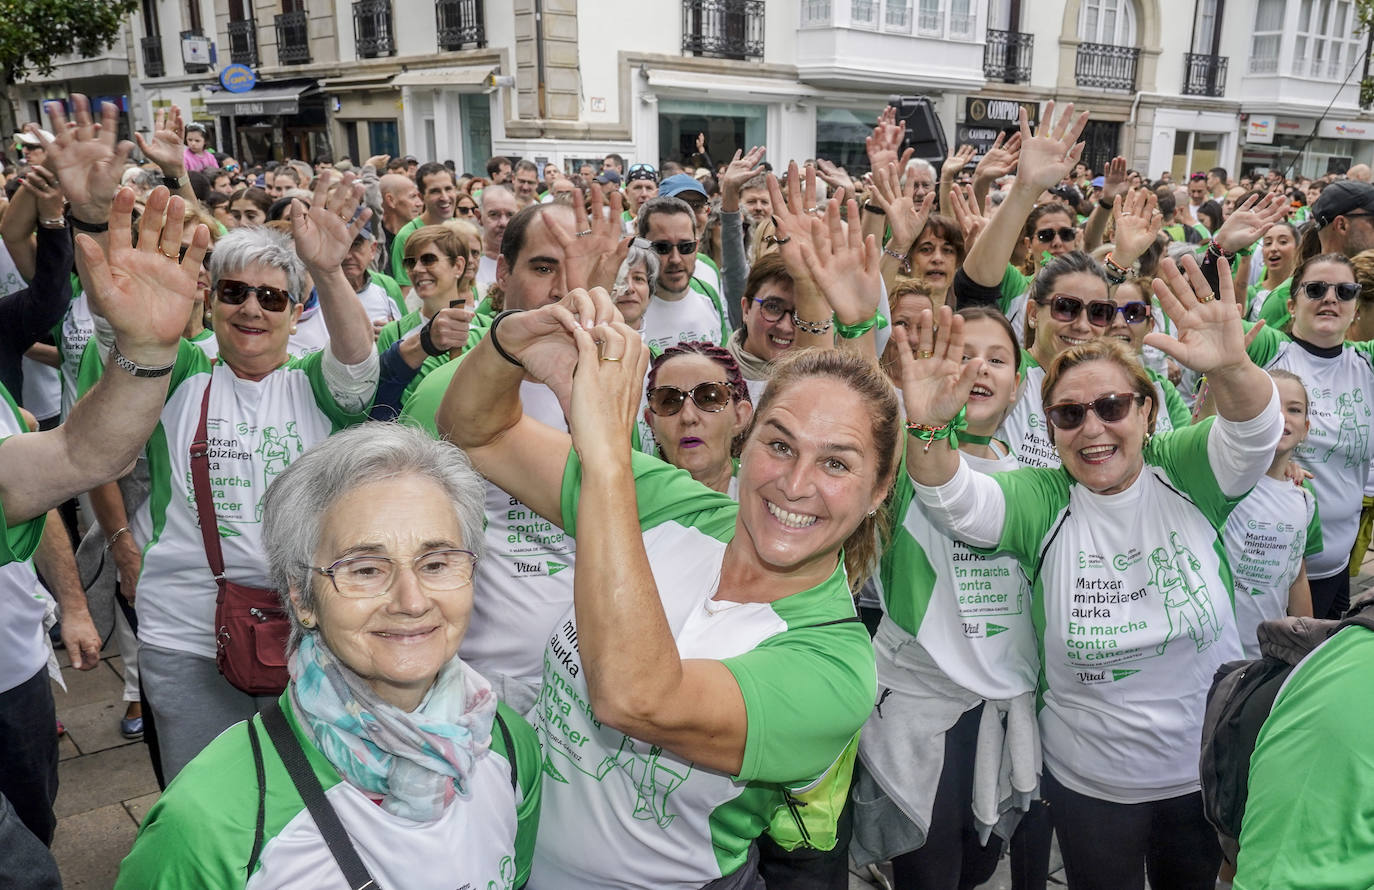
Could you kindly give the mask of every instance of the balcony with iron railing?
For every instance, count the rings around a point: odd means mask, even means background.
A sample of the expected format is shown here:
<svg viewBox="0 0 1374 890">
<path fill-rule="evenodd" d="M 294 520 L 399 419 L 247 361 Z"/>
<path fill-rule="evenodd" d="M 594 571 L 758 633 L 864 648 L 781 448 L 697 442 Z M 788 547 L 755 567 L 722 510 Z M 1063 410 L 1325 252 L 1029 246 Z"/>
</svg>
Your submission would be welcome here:
<svg viewBox="0 0 1374 890">
<path fill-rule="evenodd" d="M 1017 31 L 990 29 L 986 33 L 983 61 L 984 75 L 988 80 L 1003 83 L 1030 83 L 1034 35 Z"/>
<path fill-rule="evenodd" d="M 682 49 L 684 53 L 697 56 L 739 60 L 761 60 L 764 54 L 764 0 L 682 0 Z"/>
<path fill-rule="evenodd" d="M 484 48 L 486 44 L 482 0 L 436 0 L 436 21 L 439 49 L 447 51 Z"/>
<path fill-rule="evenodd" d="M 299 10 L 275 15 L 278 62 L 283 65 L 290 64 L 303 64 L 311 62 L 307 11 Z"/>
<path fill-rule="evenodd" d="M 254 67 L 260 65 L 255 17 L 249 17 L 245 19 L 229 21 L 227 25 L 228 42 L 231 62 Z"/>
<path fill-rule="evenodd" d="M 165 77 L 165 68 L 161 35 L 143 36 L 140 41 L 143 59 L 145 75 L 150 78 Z"/>
<path fill-rule="evenodd" d="M 1220 97 L 1225 96 L 1228 64 L 1228 57 L 1208 54 L 1185 53 L 1185 68 L 1181 92 L 1185 95 Z"/>
<path fill-rule="evenodd" d="M 1078 45 L 1075 68 L 1075 80 L 1078 87 L 1131 91 L 1136 89 L 1138 63 L 1141 50 L 1137 47 L 1128 47 L 1084 42 Z"/>
<path fill-rule="evenodd" d="M 354 0 L 353 11 L 355 42 L 357 54 L 361 58 L 373 58 L 394 55 L 396 51 L 396 45 L 391 0 Z"/>
</svg>

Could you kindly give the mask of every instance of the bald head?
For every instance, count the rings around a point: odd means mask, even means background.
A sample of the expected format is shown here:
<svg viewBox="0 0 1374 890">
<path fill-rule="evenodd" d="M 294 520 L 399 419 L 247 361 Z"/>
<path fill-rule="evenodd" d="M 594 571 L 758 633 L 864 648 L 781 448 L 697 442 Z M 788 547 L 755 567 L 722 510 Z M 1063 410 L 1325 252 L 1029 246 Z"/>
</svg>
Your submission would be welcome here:
<svg viewBox="0 0 1374 890">
<path fill-rule="evenodd" d="M 1362 163 L 1351 166 L 1347 172 L 1348 179 L 1364 182 L 1371 182 L 1371 166 Z"/>
<path fill-rule="evenodd" d="M 389 173 L 379 178 L 378 185 L 383 207 L 383 223 L 388 230 L 394 233 L 406 224 L 423 213 L 424 207 L 420 192 L 413 179 L 398 173 Z"/>
</svg>

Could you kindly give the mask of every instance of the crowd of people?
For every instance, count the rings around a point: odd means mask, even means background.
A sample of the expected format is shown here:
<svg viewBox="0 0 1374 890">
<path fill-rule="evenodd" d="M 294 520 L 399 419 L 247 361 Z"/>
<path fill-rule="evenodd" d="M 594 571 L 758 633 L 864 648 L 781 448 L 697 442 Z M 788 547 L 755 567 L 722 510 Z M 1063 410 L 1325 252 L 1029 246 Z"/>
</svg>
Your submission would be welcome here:
<svg viewBox="0 0 1374 890">
<path fill-rule="evenodd" d="M 1374 529 L 1374 187 L 1367 167 L 1311 181 L 1274 169 L 1234 178 L 1223 168 L 1151 181 L 1118 157 L 1097 171 L 1080 162 L 1088 113 L 1053 106 L 980 153 L 961 145 L 937 166 L 913 156 L 891 108 L 873 126 L 864 172 L 741 146 L 728 161 L 630 162 L 616 154 L 574 170 L 497 156 L 476 174 L 412 157 L 245 165 L 207 148 L 205 130 L 169 107 L 134 144 L 116 141 L 117 111 L 76 96 L 15 137 L 22 163 L 5 167 L 0 294 L 0 506 L 7 526 L 0 563 L 0 886 L 60 887 L 52 857 L 59 726 L 48 676 L 54 643 L 86 670 L 115 633 L 127 668 L 121 733 L 145 741 L 162 792 L 118 873 L 124 888 L 479 887 L 794 890 L 847 887 L 850 860 L 896 889 L 978 887 L 1007 855 L 1017 890 L 1046 887 L 1055 837 L 1071 889 L 1354 887 L 1374 880 L 1359 676 L 1373 644 L 1362 627 L 1343 629 L 1296 670 L 1259 742 L 1238 856 L 1227 856 L 1205 816 L 1197 762 L 1207 694 L 1219 667 L 1258 654 L 1257 628 L 1280 617 L 1340 618 Z"/>
</svg>

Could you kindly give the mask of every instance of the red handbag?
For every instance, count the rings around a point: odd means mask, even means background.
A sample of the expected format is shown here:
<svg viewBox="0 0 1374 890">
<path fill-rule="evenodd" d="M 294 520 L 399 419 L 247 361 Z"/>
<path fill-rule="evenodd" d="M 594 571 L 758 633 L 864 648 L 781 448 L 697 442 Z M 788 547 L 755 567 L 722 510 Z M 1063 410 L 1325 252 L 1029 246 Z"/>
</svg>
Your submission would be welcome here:
<svg viewBox="0 0 1374 890">
<path fill-rule="evenodd" d="M 218 525 L 209 479 L 209 470 L 207 421 L 211 386 L 207 381 L 195 437 L 190 446 L 190 464 L 198 518 L 206 555 L 218 587 L 215 616 L 216 660 L 220 673 L 236 688 L 253 695 L 279 695 L 288 683 L 286 645 L 290 630 L 289 620 L 277 591 L 237 584 L 226 579 Z"/>
</svg>

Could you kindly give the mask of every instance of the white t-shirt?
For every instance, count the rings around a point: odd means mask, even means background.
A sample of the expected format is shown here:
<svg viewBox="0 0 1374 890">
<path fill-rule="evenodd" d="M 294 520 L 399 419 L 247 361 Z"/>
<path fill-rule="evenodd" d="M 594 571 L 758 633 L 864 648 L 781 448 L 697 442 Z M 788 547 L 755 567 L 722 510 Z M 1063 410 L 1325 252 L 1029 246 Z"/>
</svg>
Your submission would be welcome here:
<svg viewBox="0 0 1374 890">
<path fill-rule="evenodd" d="M 1058 468 L 1061 464 L 1058 453 L 1049 440 L 1047 421 L 1042 409 L 1042 388 L 1045 372 L 1027 351 L 1021 353 L 1022 363 L 1022 381 L 1018 395 L 997 433 L 997 438 L 1008 443 L 1014 455 L 1022 467 Z"/>
<path fill-rule="evenodd" d="M 39 583 L 32 561 L 26 559 L 0 565 L 0 650 L 0 693 L 8 691 L 33 677 L 47 662 L 49 649 L 43 626 L 45 603 L 39 596 Z M 27 432 L 7 391 L 0 385 L 0 439 Z"/>
<path fill-rule="evenodd" d="M 21 361 L 23 383 L 21 403 L 40 421 L 47 420 L 60 414 L 62 407 L 62 379 L 60 370 L 44 364 L 25 356 Z"/>
<path fill-rule="evenodd" d="M 497 274 L 498 259 L 494 257 L 489 257 L 484 254 L 479 259 L 475 283 L 479 293 L 485 295 L 486 291 L 496 282 Z"/>
<path fill-rule="evenodd" d="M 7 296 L 25 288 L 27 284 L 18 270 L 10 254 L 4 244 L 0 242 L 0 297 Z"/>
<path fill-rule="evenodd" d="M 1232 512 L 1224 529 L 1224 542 L 1234 579 L 1234 599 L 1237 624 L 1246 659 L 1261 657 L 1256 631 L 1260 622 L 1282 618 L 1287 614 L 1290 587 L 1297 578 L 1305 555 L 1321 551 L 1321 528 L 1317 513 L 1316 497 L 1309 487 L 1299 488 L 1287 480 L 1278 480 L 1265 475 Z"/>
<path fill-rule="evenodd" d="M 303 356 L 323 350 L 329 344 L 329 333 L 318 303 L 316 305 L 303 311 L 296 325 L 295 332 L 288 336 L 288 352 L 294 356 Z"/>
<path fill-rule="evenodd" d="M 400 317 L 399 307 L 383 287 L 370 280 L 365 288 L 357 294 L 366 311 L 370 321 L 381 319 L 389 322 Z"/>
<path fill-rule="evenodd" d="M 678 300 L 665 300 L 656 294 L 651 297 L 644 316 L 645 339 L 650 347 L 661 351 L 680 342 L 697 341 L 720 344 L 723 336 L 720 313 L 709 297 L 695 290 L 689 289 L 684 297 Z"/>
<path fill-rule="evenodd" d="M 87 343 L 95 333 L 95 324 L 86 295 L 82 292 L 73 298 L 61 323 L 56 341 L 59 350 L 62 391 L 62 417 L 66 417 L 77 399 L 79 370 L 82 356 Z"/>
</svg>

